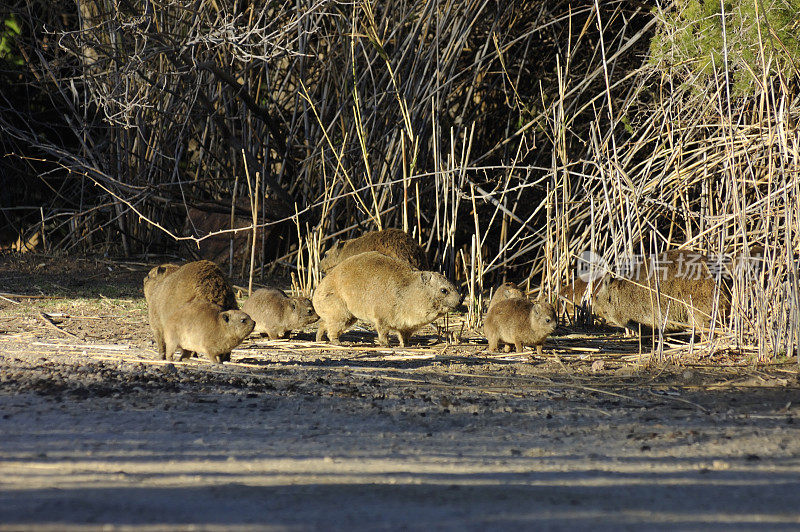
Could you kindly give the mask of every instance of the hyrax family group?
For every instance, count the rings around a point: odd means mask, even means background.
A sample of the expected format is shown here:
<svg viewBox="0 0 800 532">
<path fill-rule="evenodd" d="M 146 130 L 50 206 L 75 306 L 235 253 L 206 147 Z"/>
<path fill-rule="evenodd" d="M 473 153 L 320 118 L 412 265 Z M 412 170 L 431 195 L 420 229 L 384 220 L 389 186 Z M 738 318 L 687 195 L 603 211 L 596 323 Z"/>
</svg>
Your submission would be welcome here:
<svg viewBox="0 0 800 532">
<path fill-rule="evenodd" d="M 373 324 L 381 345 L 389 345 L 388 332 L 396 333 L 400 346 L 406 346 L 414 332 L 461 305 L 463 297 L 456 287 L 441 274 L 430 270 L 425 252 L 410 235 L 396 228 L 371 232 L 351 240 L 339 242 L 327 251 L 320 264 L 324 277 L 314 291 L 313 298 L 290 297 L 278 289 L 259 289 L 248 298 L 240 311 L 231 286 L 216 263 L 205 260 L 179 265 L 168 263 L 152 268 L 143 281 L 150 323 L 161 359 L 171 359 L 179 348 L 181 360 L 196 352 L 216 363 L 230 361 L 230 352 L 253 332 L 267 334 L 273 340 L 318 321 L 316 340 L 321 342 L 326 335 L 331 343 L 339 343 L 340 334 L 360 319 Z M 545 301 L 530 301 L 514 283 L 504 283 L 493 292 L 484 321 L 484 331 L 490 351 L 496 351 L 500 343 L 514 345 L 518 353 L 525 345 L 532 346 L 541 354 L 543 341 L 556 329 L 557 316 L 553 305 Z M 631 320 L 654 328 L 662 314 L 650 304 L 652 299 L 635 280 L 604 278 L 596 286 L 593 296 L 594 312 L 612 324 L 625 327 Z M 668 274 L 660 289 L 670 299 L 692 303 L 667 305 L 663 309 L 668 329 L 687 325 L 708 326 L 714 299 L 714 279 L 682 279 Z M 570 288 L 574 300 L 580 300 L 584 288 L 574 283 Z"/>
</svg>

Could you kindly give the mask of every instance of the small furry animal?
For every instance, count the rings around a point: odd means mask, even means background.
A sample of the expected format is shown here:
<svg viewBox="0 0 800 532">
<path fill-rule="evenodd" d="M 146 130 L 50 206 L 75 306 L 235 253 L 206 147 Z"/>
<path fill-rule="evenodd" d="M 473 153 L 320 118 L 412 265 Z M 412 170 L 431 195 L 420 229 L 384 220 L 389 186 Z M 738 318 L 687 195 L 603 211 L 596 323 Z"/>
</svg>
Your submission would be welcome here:
<svg viewBox="0 0 800 532">
<path fill-rule="evenodd" d="M 184 305 L 171 315 L 164 324 L 165 353 L 168 360 L 172 360 L 176 349 L 181 348 L 181 360 L 189 357 L 191 352 L 206 355 L 213 363 L 220 363 L 230 359 L 230 351 L 242 342 L 253 330 L 255 323 L 245 312 L 238 310 L 223 310 L 220 306 L 205 301 L 195 300 Z"/>
<path fill-rule="evenodd" d="M 321 319 L 316 338 L 320 342 L 326 333 L 331 343 L 339 343 L 339 335 L 359 319 L 371 322 L 378 332 L 378 342 L 382 345 L 388 345 L 388 331 L 396 332 L 401 346 L 406 346 L 412 334 L 418 329 L 457 307 L 461 302 L 462 298 L 455 286 L 439 273 L 414 269 L 407 262 L 373 251 L 353 256 L 341 262 L 320 282 L 313 296 L 313 305 Z"/>
<path fill-rule="evenodd" d="M 655 329 L 670 331 L 693 329 L 702 332 L 708 330 L 717 303 L 717 314 L 723 317 L 728 314 L 730 303 L 724 286 L 716 281 L 709 270 L 707 257 L 696 252 L 681 250 L 675 250 L 657 255 L 657 261 L 646 258 L 631 278 L 616 278 L 608 274 L 603 277 L 592 299 L 592 311 L 612 325 L 627 328 L 636 323 Z"/>
<path fill-rule="evenodd" d="M 487 312 L 498 302 L 506 299 L 517 298 L 525 299 L 526 297 L 525 293 L 515 284 L 511 282 L 505 282 L 497 288 L 489 302 Z"/>
<path fill-rule="evenodd" d="M 253 293 L 249 299 L 243 304 L 242 310 L 255 320 L 256 324 L 254 332 L 268 335 L 271 340 L 282 338 L 293 330 L 301 328 L 318 320 L 319 318 L 310 299 L 303 297 L 289 297 L 282 291 L 278 289 L 259 289 Z"/>
<path fill-rule="evenodd" d="M 164 339 L 164 323 L 178 309 L 193 301 L 204 301 L 218 305 L 224 310 L 237 310 L 238 306 L 232 289 L 219 267 L 211 261 L 201 260 L 180 266 L 173 264 L 165 264 L 152 268 L 142 283 L 148 307 L 149 322 L 154 335 L 160 358 L 165 360 L 166 346 Z"/>
<path fill-rule="evenodd" d="M 389 256 L 408 262 L 414 268 L 428 271 L 428 260 L 424 249 L 407 233 L 401 230 L 389 228 L 384 230 L 369 232 L 355 239 L 340 241 L 327 251 L 320 262 L 320 268 L 323 273 L 327 273 L 342 261 L 352 256 L 369 251 L 377 251 Z"/>
<path fill-rule="evenodd" d="M 537 354 L 542 355 L 542 345 L 547 337 L 554 331 L 557 324 L 556 312 L 551 304 L 541 301 L 531 301 L 521 298 L 512 298 L 499 301 L 489 309 L 484 324 L 484 331 L 487 337 L 490 351 L 497 351 L 500 342 L 514 345 L 517 352 L 522 352 L 524 344 L 536 346 Z"/>
</svg>

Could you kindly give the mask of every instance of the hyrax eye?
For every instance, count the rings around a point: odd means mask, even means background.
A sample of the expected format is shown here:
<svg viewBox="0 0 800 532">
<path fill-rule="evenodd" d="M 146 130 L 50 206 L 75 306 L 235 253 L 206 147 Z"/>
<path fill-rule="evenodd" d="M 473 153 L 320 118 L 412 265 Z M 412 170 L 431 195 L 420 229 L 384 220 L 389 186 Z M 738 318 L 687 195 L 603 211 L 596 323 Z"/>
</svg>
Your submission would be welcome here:
<svg viewBox="0 0 800 532">
<path fill-rule="evenodd" d="M 440 291 L 442 294 L 446 294 L 450 291 L 446 288 L 441 288 Z"/>
</svg>

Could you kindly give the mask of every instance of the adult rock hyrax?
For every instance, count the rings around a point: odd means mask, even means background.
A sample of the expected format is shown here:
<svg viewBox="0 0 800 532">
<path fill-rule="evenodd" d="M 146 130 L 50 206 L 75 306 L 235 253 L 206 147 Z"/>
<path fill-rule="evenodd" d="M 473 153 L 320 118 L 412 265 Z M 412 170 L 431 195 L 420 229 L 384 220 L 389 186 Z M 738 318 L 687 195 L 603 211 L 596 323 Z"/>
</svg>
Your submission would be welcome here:
<svg viewBox="0 0 800 532">
<path fill-rule="evenodd" d="M 401 230 L 392 228 L 384 230 L 369 232 L 357 238 L 338 242 L 326 252 L 320 263 L 320 268 L 324 274 L 346 259 L 357 254 L 372 251 L 377 251 L 389 256 L 408 262 L 412 267 L 422 270 L 428 270 L 428 263 L 427 256 L 423 248 L 407 233 Z"/>
<path fill-rule="evenodd" d="M 498 302 L 504 300 L 514 298 L 519 298 L 523 299 L 526 297 L 524 292 L 515 284 L 511 282 L 506 282 L 502 284 L 495 290 L 493 295 L 489 302 L 487 312 Z"/>
<path fill-rule="evenodd" d="M 238 308 L 233 291 L 219 267 L 211 261 L 202 260 L 182 265 L 166 264 L 153 268 L 143 282 L 144 292 L 148 307 L 148 316 L 161 360 L 166 357 L 166 345 L 164 339 L 164 323 L 176 310 L 193 301 L 204 301 L 218 305 L 224 310 L 234 310 Z"/>
<path fill-rule="evenodd" d="M 729 309 L 729 302 L 725 287 L 716 280 L 709 269 L 709 262 L 706 256 L 697 252 L 682 250 L 675 250 L 644 258 L 628 266 L 633 270 L 628 277 L 617 278 L 608 273 L 601 279 L 592 299 L 592 311 L 611 324 L 619 327 L 628 328 L 637 323 L 655 329 L 670 331 L 694 329 L 702 333 L 708 330 L 713 315 L 725 317 Z"/>
<path fill-rule="evenodd" d="M 255 323 L 245 312 L 238 310 L 224 310 L 219 306 L 206 301 L 196 300 L 186 304 L 171 314 L 164 324 L 163 334 L 166 347 L 166 359 L 171 360 L 176 349 L 181 348 L 181 360 L 188 357 L 191 352 L 206 355 L 212 362 L 219 363 L 229 359 L 230 351 L 244 340 L 253 330 Z"/>
<path fill-rule="evenodd" d="M 266 333 L 271 340 L 281 338 L 293 330 L 301 328 L 318 320 L 319 317 L 315 311 L 311 301 L 304 297 L 289 297 L 282 291 L 278 289 L 259 289 L 252 294 L 243 305 L 242 309 L 256 322 L 254 333 Z"/>
<path fill-rule="evenodd" d="M 542 355 L 542 345 L 547 337 L 554 331 L 557 324 L 556 312 L 551 304 L 543 301 L 533 301 L 523 298 L 512 298 L 499 301 L 488 311 L 484 324 L 484 331 L 487 337 L 490 351 L 497 351 L 499 342 L 514 344 L 517 353 L 521 352 L 524 345 L 532 345 L 536 347 L 537 354 Z"/>
<path fill-rule="evenodd" d="M 321 318 L 316 340 L 320 342 L 326 333 L 331 343 L 339 343 L 339 335 L 358 319 L 372 322 L 378 333 L 378 343 L 388 345 L 387 332 L 396 332 L 401 346 L 406 346 L 411 335 L 418 329 L 458 306 L 462 298 L 455 286 L 443 276 L 435 272 L 416 270 L 404 261 L 373 251 L 353 256 L 341 262 L 320 282 L 313 296 L 313 306 Z"/>
</svg>

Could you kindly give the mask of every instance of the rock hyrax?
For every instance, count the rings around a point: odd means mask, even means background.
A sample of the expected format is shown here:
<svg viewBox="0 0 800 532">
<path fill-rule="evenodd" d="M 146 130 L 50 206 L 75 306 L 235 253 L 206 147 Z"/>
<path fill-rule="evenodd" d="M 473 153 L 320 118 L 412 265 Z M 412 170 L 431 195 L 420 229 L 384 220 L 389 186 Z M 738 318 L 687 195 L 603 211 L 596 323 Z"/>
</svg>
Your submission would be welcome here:
<svg viewBox="0 0 800 532">
<path fill-rule="evenodd" d="M 256 323 L 254 333 L 266 333 L 273 340 L 282 338 L 293 330 L 301 328 L 316 321 L 319 317 L 315 311 L 311 301 L 304 297 L 289 297 L 282 291 L 278 289 L 259 289 L 245 302 L 242 308 Z"/>
<path fill-rule="evenodd" d="M 320 326 L 317 332 L 317 341 L 321 341 L 326 333 L 332 343 L 338 343 L 340 334 L 359 319 L 371 322 L 378 332 L 378 343 L 388 345 L 387 333 L 391 331 L 398 334 L 400 345 L 405 347 L 413 332 L 458 306 L 462 298 L 455 286 L 439 273 L 416 270 L 404 261 L 374 251 L 353 256 L 341 262 L 320 282 L 313 296 L 314 307 L 321 318 Z"/>
<path fill-rule="evenodd" d="M 724 317 L 729 311 L 729 301 L 724 287 L 715 280 L 708 267 L 708 258 L 698 252 L 675 250 L 654 256 L 656 260 L 646 257 L 637 265 L 629 278 L 616 278 L 607 273 L 600 282 L 592 299 L 592 309 L 594 313 L 613 325 L 626 328 L 636 323 L 655 329 L 663 328 L 666 332 L 693 328 L 701 332 L 707 330 L 714 312 L 715 301 L 719 301 L 717 315 Z"/>
<path fill-rule="evenodd" d="M 153 268 L 143 282 L 145 297 L 147 302 L 149 320 L 161 358 L 165 358 L 164 324 L 171 314 L 191 301 L 204 301 L 218 305 L 224 310 L 234 310 L 238 308 L 233 291 L 219 267 L 211 261 L 202 260 L 191 262 L 179 267 L 173 264 L 166 264 Z"/>
<path fill-rule="evenodd" d="M 255 323 L 245 312 L 238 310 L 223 310 L 220 306 L 204 301 L 196 300 L 186 304 L 171 315 L 164 324 L 164 338 L 166 345 L 166 359 L 171 360 L 176 349 L 181 348 L 181 361 L 193 352 L 206 355 L 212 362 L 219 363 L 229 359 L 230 351 L 244 340 L 253 330 Z"/>
<path fill-rule="evenodd" d="M 412 267 L 422 270 L 428 270 L 428 261 L 424 249 L 407 233 L 401 230 L 391 229 L 369 232 L 357 238 L 338 242 L 326 252 L 320 263 L 320 268 L 323 273 L 327 273 L 343 260 L 358 254 L 371 251 L 377 251 L 389 256 L 408 262 Z"/>
<path fill-rule="evenodd" d="M 532 345 L 536 347 L 537 354 L 542 355 L 542 345 L 546 338 L 554 331 L 557 324 L 556 312 L 551 304 L 541 301 L 531 301 L 521 298 L 513 298 L 499 301 L 488 311 L 484 324 L 484 331 L 487 337 L 490 351 L 497 351 L 499 342 L 514 344 L 518 353 L 522 351 L 524 345 Z"/>
<path fill-rule="evenodd" d="M 487 313 L 497 302 L 508 299 L 515 298 L 525 299 L 526 297 L 525 293 L 515 284 L 511 282 L 505 282 L 496 289 L 489 303 Z"/>
</svg>

